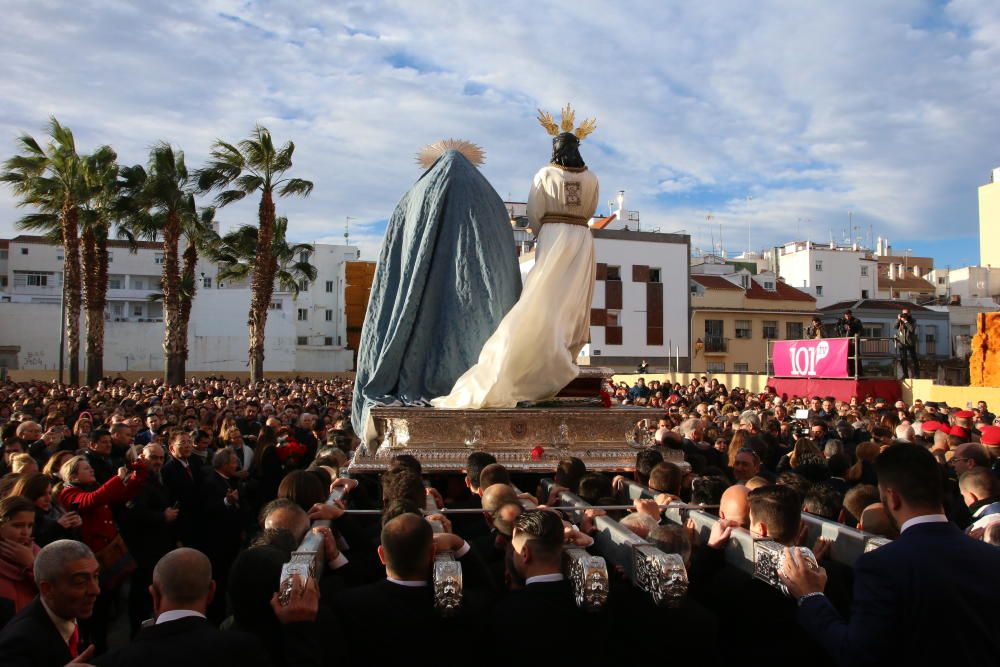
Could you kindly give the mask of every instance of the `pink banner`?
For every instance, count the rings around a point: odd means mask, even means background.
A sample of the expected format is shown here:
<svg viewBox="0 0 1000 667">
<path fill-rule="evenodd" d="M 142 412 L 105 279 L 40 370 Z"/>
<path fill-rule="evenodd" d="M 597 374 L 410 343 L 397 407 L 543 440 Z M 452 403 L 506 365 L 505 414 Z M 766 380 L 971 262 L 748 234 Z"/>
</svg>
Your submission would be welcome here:
<svg viewBox="0 0 1000 667">
<path fill-rule="evenodd" d="M 804 340 L 789 340 L 773 341 L 772 360 L 775 377 L 842 378 L 849 377 L 848 366 L 848 344 L 850 339 L 844 338 Z"/>
</svg>

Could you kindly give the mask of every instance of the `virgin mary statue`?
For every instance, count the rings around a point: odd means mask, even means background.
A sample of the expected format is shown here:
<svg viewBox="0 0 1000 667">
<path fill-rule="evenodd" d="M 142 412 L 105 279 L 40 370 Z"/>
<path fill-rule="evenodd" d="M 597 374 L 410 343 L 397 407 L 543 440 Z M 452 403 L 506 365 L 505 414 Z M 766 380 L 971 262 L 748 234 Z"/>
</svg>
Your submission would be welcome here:
<svg viewBox="0 0 1000 667">
<path fill-rule="evenodd" d="M 509 214 L 501 199 L 475 165 L 482 162 L 482 150 L 466 142 L 447 140 L 427 147 L 417 158 L 426 170 L 399 202 L 389 221 L 374 278 L 359 347 L 352 417 L 355 432 L 370 441 L 369 410 L 374 405 L 427 405 L 430 399 L 447 393 L 461 373 L 473 365 L 484 343 L 517 300 L 522 288 Z"/>
<path fill-rule="evenodd" d="M 549 399 L 577 377 L 579 370 L 574 361 L 589 336 L 589 320 L 596 270 L 593 238 L 588 224 L 598 203 L 598 179 L 587 168 L 579 152 L 579 142 L 596 128 L 596 122 L 590 118 L 573 131 L 574 113 L 568 104 L 562 114 L 560 128 L 548 113 L 540 112 L 539 121 L 554 138 L 551 163 L 538 171 L 534 177 L 527 204 L 527 216 L 537 239 L 535 263 L 527 277 L 521 297 L 483 347 L 476 364 L 460 377 L 448 395 L 431 401 L 437 408 L 498 408 L 515 407 L 519 401 Z"/>
</svg>

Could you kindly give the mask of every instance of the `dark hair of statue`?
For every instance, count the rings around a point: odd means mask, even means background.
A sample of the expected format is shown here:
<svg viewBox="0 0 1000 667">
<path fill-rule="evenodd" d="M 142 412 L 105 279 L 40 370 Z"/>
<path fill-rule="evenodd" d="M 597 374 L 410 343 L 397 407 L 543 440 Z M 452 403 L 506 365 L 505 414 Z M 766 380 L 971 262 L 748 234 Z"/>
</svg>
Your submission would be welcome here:
<svg viewBox="0 0 1000 667">
<path fill-rule="evenodd" d="M 580 140 L 573 134 L 568 132 L 563 132 L 553 138 L 553 149 L 551 163 L 563 167 L 574 169 L 584 169 L 586 165 L 579 151 Z"/>
</svg>

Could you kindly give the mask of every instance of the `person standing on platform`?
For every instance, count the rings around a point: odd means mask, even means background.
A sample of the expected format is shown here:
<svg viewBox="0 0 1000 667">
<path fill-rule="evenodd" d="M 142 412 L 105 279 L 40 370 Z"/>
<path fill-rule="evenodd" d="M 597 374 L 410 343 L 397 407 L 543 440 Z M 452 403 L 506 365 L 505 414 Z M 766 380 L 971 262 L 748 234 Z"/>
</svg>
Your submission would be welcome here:
<svg viewBox="0 0 1000 667">
<path fill-rule="evenodd" d="M 919 364 L 917 356 L 917 329 L 916 324 L 908 309 L 904 308 L 897 319 L 895 336 L 903 379 L 914 379 L 919 373 Z M 910 363 L 907 363 L 908 358 Z"/>
<path fill-rule="evenodd" d="M 860 354 L 858 342 L 863 330 L 862 322 L 857 318 L 854 317 L 852 312 L 849 308 L 839 321 L 837 326 L 841 336 L 851 338 L 849 349 L 849 357 L 855 361 L 856 376 L 859 377 L 863 375 L 863 366 L 860 359 L 856 359 Z"/>
<path fill-rule="evenodd" d="M 805 336 L 809 339 L 824 339 L 823 326 L 822 322 L 818 316 L 813 316 L 811 323 L 807 328 Z"/>
</svg>

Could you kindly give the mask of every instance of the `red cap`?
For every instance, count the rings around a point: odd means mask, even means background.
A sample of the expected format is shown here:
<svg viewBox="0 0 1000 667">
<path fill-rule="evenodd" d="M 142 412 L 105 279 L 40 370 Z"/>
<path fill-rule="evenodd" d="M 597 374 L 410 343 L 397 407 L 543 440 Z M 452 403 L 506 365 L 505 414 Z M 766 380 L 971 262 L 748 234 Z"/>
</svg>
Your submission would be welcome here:
<svg viewBox="0 0 1000 667">
<path fill-rule="evenodd" d="M 1000 446 L 1000 426 L 987 425 L 980 427 L 981 437 L 981 444 L 988 446 Z"/>
<path fill-rule="evenodd" d="M 974 417 L 974 413 L 970 410 L 962 410 L 954 413 L 954 417 L 959 418 L 966 419 L 970 419 Z"/>
<path fill-rule="evenodd" d="M 932 433 L 942 428 L 943 424 L 936 420 L 931 419 L 924 421 L 921 425 L 923 433 Z"/>
<path fill-rule="evenodd" d="M 949 434 L 964 440 L 968 441 L 970 437 L 970 433 L 969 430 L 961 426 L 953 425 L 950 429 Z"/>
</svg>

